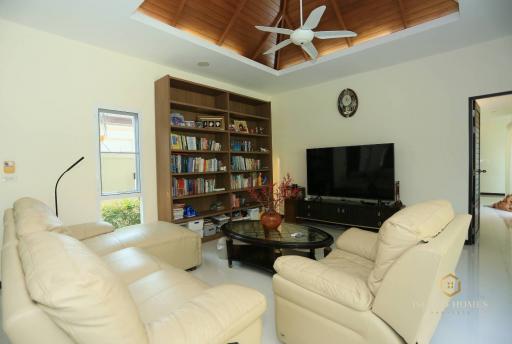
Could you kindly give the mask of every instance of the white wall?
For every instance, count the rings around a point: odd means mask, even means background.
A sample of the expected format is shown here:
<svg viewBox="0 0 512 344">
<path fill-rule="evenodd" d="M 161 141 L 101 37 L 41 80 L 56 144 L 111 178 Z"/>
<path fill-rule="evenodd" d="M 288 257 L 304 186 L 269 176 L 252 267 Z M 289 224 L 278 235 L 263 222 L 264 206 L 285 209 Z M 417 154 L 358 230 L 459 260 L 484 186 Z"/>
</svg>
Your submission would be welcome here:
<svg viewBox="0 0 512 344">
<path fill-rule="evenodd" d="M 305 184 L 305 148 L 310 147 L 389 142 L 396 143 L 396 176 L 401 182 L 402 199 L 408 204 L 431 198 L 447 198 L 453 202 L 458 211 L 466 211 L 468 147 L 467 99 L 471 96 L 508 90 L 512 90 L 512 70 L 509 65 L 512 54 L 512 36 L 478 45 L 336 80 L 306 88 L 272 96 L 273 107 L 274 155 L 278 175 L 288 170 L 300 184 Z M 62 180 L 60 191 L 60 212 L 64 221 L 68 224 L 94 220 L 98 217 L 97 199 L 98 191 L 95 110 L 100 107 L 134 111 L 141 113 L 142 182 L 145 202 L 144 215 L 146 221 L 156 220 L 156 185 L 154 131 L 154 80 L 168 74 L 263 98 L 263 95 L 152 63 L 66 39 L 0 20 L 0 160 L 17 160 L 18 180 L 0 184 L 0 208 L 5 209 L 18 197 L 31 196 L 52 203 L 54 181 L 61 171 L 78 157 L 84 155 L 87 159 Z M 353 88 L 359 94 L 360 106 L 356 116 L 347 120 L 337 113 L 336 102 L 339 91 L 347 87 Z"/>
<path fill-rule="evenodd" d="M 87 159 L 64 177 L 60 184 L 59 211 L 64 222 L 68 224 L 97 220 L 99 213 L 98 203 L 96 111 L 98 107 L 138 112 L 141 117 L 142 185 L 144 197 L 144 221 L 153 221 L 157 218 L 154 122 L 154 81 L 167 74 L 262 98 L 263 95 L 152 63 L 66 39 L 5 21 L 0 20 L 0 161 L 15 160 L 17 164 L 17 181 L 0 182 L 0 209 L 9 208 L 18 197 L 31 196 L 52 204 L 54 183 L 60 172 L 82 155 Z"/>
<path fill-rule="evenodd" d="M 481 192 L 492 193 L 506 193 L 507 157 L 507 145 L 509 140 L 507 127 L 512 121 L 512 115 L 505 115 L 495 116 L 482 111 L 481 116 L 481 169 L 488 171 L 481 175 Z"/>
<path fill-rule="evenodd" d="M 468 97 L 512 89 L 512 69 L 510 63 L 512 52 L 512 37 L 505 38 L 470 47 L 340 79 L 278 95 L 272 98 L 273 106 L 274 156 L 276 166 L 280 166 L 279 174 L 290 172 L 299 184 L 305 185 L 306 179 L 305 148 L 391 142 L 395 143 L 396 159 L 396 179 L 400 180 L 402 200 L 409 205 L 423 200 L 443 198 L 450 200 L 459 212 L 467 211 L 468 177 Z M 356 115 L 349 119 L 342 118 L 337 111 L 336 103 L 339 92 L 345 88 L 352 88 L 357 92 L 360 104 Z"/>
</svg>

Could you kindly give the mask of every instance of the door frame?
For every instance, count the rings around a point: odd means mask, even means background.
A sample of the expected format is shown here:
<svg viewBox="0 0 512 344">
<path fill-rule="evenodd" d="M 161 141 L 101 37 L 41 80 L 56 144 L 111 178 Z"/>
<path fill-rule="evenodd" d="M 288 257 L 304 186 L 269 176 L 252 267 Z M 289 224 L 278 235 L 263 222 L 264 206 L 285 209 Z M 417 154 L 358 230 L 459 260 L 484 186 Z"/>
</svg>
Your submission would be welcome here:
<svg viewBox="0 0 512 344">
<path fill-rule="evenodd" d="M 473 176 L 473 164 L 475 157 L 475 153 L 473 149 L 474 142 L 473 141 L 473 129 L 474 125 L 473 118 L 473 112 L 474 104 L 477 100 L 481 99 L 497 97 L 512 94 L 512 90 L 508 91 L 488 94 L 470 97 L 468 99 L 468 125 L 469 129 L 468 134 L 469 145 L 468 178 L 469 185 L 468 186 L 468 213 L 473 214 L 472 204 L 471 200 L 474 193 L 472 186 Z M 475 244 L 478 240 L 479 230 L 475 232 L 475 229 L 473 225 L 474 221 L 472 221 L 469 229 L 468 238 L 465 243 L 471 245 Z"/>
</svg>

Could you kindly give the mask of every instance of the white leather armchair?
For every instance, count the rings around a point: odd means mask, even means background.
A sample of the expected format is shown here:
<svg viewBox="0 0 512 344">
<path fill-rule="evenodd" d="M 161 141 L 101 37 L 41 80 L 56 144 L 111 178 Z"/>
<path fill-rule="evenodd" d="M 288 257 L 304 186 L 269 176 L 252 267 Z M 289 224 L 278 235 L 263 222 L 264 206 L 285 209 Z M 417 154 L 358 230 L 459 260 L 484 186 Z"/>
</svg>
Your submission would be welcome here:
<svg viewBox="0 0 512 344">
<path fill-rule="evenodd" d="M 336 247 L 329 256 L 319 261 L 297 256 L 284 256 L 276 260 L 274 267 L 277 272 L 272 279 L 276 305 L 277 335 L 282 342 L 290 344 L 323 343 L 404 343 L 419 344 L 428 343 L 449 300 L 440 287 L 442 278 L 454 271 L 464 243 L 471 217 L 467 215 L 455 215 L 450 204 L 445 201 L 431 201 L 406 208 L 393 216 L 382 226 L 378 234 L 354 228 L 345 231 L 336 242 Z"/>
</svg>

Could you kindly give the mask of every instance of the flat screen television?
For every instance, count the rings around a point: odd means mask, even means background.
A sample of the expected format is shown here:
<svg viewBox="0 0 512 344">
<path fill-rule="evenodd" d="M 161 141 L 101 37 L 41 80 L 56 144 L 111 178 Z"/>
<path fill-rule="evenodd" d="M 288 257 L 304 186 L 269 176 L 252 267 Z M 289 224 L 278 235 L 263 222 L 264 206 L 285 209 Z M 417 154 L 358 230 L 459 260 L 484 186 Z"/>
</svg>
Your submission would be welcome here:
<svg viewBox="0 0 512 344">
<path fill-rule="evenodd" d="M 394 144 L 376 144 L 368 145 L 322 148 L 307 149 L 307 191 L 308 195 L 381 200 L 394 200 L 395 192 L 394 159 Z"/>
</svg>

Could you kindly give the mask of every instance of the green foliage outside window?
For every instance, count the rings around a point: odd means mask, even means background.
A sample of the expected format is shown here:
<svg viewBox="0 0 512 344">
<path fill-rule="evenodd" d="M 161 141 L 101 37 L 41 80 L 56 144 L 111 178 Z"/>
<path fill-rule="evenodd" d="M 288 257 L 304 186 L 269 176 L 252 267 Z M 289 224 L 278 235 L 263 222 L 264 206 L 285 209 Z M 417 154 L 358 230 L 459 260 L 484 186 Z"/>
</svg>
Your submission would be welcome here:
<svg viewBox="0 0 512 344">
<path fill-rule="evenodd" d="M 141 223 L 140 216 L 140 200 L 135 198 L 128 198 L 130 199 L 125 199 L 102 202 L 101 211 L 103 220 L 113 225 L 116 229 L 123 227 Z"/>
</svg>

